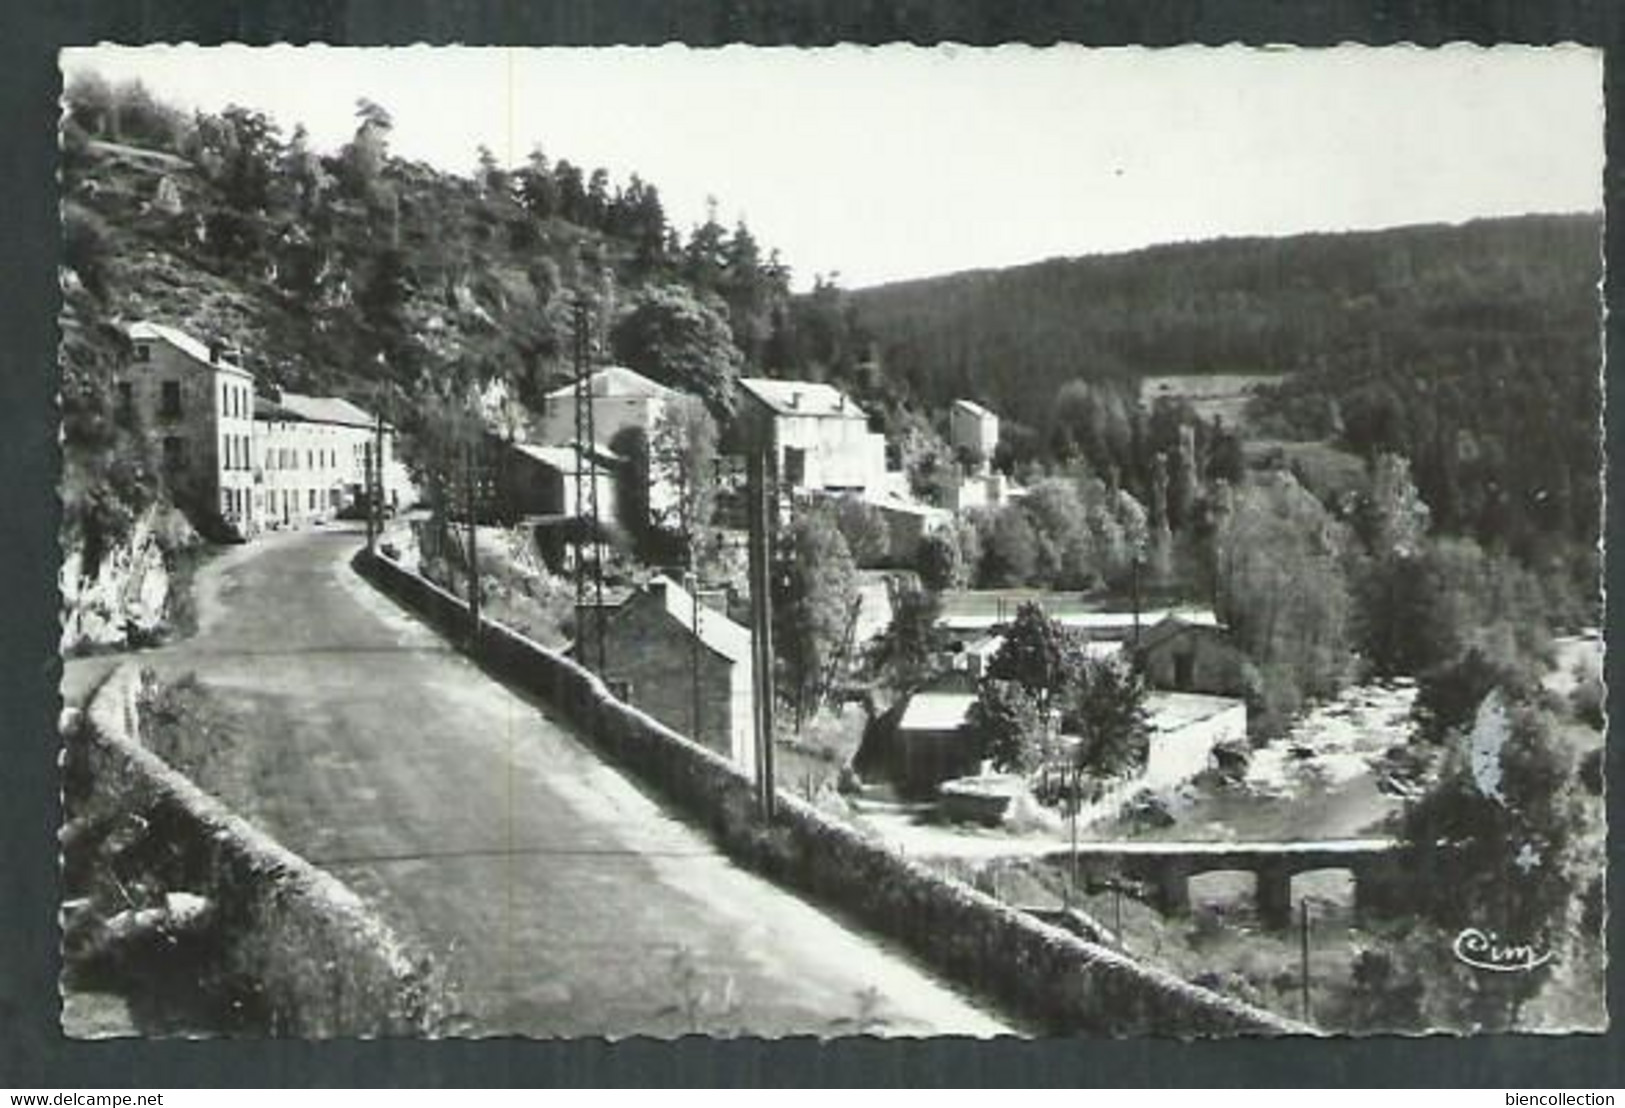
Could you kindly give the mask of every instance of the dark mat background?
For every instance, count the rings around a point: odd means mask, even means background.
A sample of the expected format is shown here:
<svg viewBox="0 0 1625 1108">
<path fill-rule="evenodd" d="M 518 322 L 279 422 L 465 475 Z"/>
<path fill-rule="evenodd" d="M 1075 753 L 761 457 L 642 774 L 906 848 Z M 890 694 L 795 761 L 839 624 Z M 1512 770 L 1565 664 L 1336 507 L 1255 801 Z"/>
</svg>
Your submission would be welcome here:
<svg viewBox="0 0 1625 1108">
<path fill-rule="evenodd" d="M 1071 0 L 384 0 L 143 0 L 0 0 L 0 320 L 0 607 L 0 1089 L 273 1086 L 758 1085 L 974 1085 L 1477 1086 L 1531 1089 L 1625 1087 L 1625 1035 L 1457 1040 L 1441 1038 L 1258 1042 L 1099 1041 L 977 1042 L 588 1042 L 69 1042 L 58 1032 L 56 826 L 57 611 L 55 349 L 57 202 L 54 186 L 58 46 L 105 41 L 541 44 L 572 45 L 751 42 L 760 44 L 1078 42 L 1093 45 L 1417 43 L 1583 42 L 1608 48 L 1607 254 L 1620 258 L 1619 203 L 1625 112 L 1619 73 L 1625 9 L 1613 0 Z M 1618 712 L 1625 680 L 1609 655 L 1610 708 Z M 1624 875 L 1616 842 L 1611 843 L 1611 903 Z M 1608 559 L 1609 596 L 1625 587 L 1619 558 Z M 1619 351 L 1620 313 L 1611 309 L 1608 348 Z M 1621 510 L 1609 499 L 1607 534 L 1617 533 Z M 1607 760 L 1612 781 L 1622 779 L 1617 743 Z M 1609 602 L 1609 638 L 1619 623 L 1619 603 Z M 1621 996 L 1619 964 L 1610 972 L 1610 994 Z M 1609 277 L 1610 309 L 1619 305 L 1619 280 Z M 1610 457 L 1621 434 L 1609 418 Z"/>
</svg>

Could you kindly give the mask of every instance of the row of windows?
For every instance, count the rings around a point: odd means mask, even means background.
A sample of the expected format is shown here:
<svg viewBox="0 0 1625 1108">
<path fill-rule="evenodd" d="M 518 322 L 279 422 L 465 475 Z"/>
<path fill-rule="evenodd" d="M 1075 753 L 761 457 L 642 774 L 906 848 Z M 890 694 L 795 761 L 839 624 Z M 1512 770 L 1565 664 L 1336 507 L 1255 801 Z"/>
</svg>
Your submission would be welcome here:
<svg viewBox="0 0 1625 1108">
<path fill-rule="evenodd" d="M 249 436 L 245 435 L 222 435 L 223 448 L 222 453 L 224 468 L 228 470 L 248 470 L 251 466 L 251 449 Z"/>
<path fill-rule="evenodd" d="M 339 453 L 336 448 L 306 449 L 302 451 L 296 448 L 282 447 L 266 450 L 264 464 L 266 470 L 325 470 L 338 468 Z M 252 465 L 252 443 L 249 435 L 223 435 L 221 441 L 221 460 L 223 469 L 247 471 Z M 187 461 L 187 443 L 183 436 L 169 435 L 162 440 L 164 462 L 168 467 L 184 466 Z"/>
<path fill-rule="evenodd" d="M 315 512 L 321 507 L 338 508 L 341 496 L 337 490 L 326 490 L 325 506 L 322 492 L 316 489 L 307 489 L 302 499 L 298 490 L 271 490 L 266 493 L 266 510 L 275 515 L 280 510 L 281 515 L 286 518 L 300 511 L 300 501 L 304 500 L 304 511 Z M 229 518 L 241 519 L 249 516 L 251 490 L 227 488 L 221 490 L 221 511 Z"/>
<path fill-rule="evenodd" d="M 251 418 L 253 413 L 253 404 L 252 393 L 250 389 L 229 381 L 221 381 L 222 395 L 221 411 L 226 417 L 243 418 Z"/>
<path fill-rule="evenodd" d="M 263 467 L 268 470 L 298 470 L 302 468 L 309 470 L 333 468 L 338 467 L 338 451 L 333 448 L 307 449 L 303 450 L 303 468 L 300 464 L 302 452 L 296 448 L 267 449 Z"/>
</svg>

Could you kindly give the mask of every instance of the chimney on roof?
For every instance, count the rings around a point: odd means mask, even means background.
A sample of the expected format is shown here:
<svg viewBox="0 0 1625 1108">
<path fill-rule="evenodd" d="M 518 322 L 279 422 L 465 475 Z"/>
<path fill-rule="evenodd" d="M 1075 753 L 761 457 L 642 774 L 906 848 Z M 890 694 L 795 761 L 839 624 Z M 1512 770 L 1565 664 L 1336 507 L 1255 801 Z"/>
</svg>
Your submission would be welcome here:
<svg viewBox="0 0 1625 1108">
<path fill-rule="evenodd" d="M 790 393 L 789 404 L 790 409 L 799 409 L 801 401 L 801 392 L 798 390 L 794 390 Z"/>
<path fill-rule="evenodd" d="M 208 350 L 209 360 L 210 364 L 219 364 L 225 349 L 225 345 L 223 341 L 219 339 L 214 339 L 209 342 Z"/>
</svg>

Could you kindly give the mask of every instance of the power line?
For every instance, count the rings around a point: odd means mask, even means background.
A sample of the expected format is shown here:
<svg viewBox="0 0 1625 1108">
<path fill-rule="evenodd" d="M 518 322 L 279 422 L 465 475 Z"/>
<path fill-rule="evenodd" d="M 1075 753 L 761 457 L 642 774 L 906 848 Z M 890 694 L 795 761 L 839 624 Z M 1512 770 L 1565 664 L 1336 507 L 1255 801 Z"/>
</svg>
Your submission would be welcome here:
<svg viewBox="0 0 1625 1108">
<path fill-rule="evenodd" d="M 575 557 L 576 605 L 578 624 L 590 602 L 593 609 L 596 640 L 596 670 L 601 676 L 606 667 L 605 620 L 601 550 L 601 525 L 598 493 L 594 399 L 592 383 L 589 306 L 585 294 L 577 296 L 574 307 L 574 410 L 576 462 L 574 478 L 575 504 Z M 577 626 L 577 646 L 585 644 L 584 626 Z M 586 665 L 588 657 L 584 648 L 577 650 L 577 659 Z"/>
</svg>

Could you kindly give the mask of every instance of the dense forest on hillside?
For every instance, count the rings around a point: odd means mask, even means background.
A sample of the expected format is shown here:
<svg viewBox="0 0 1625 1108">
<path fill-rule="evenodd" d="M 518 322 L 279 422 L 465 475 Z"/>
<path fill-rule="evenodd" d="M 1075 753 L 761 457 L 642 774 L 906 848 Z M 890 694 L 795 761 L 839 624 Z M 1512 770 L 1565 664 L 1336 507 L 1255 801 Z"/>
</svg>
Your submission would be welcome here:
<svg viewBox="0 0 1625 1108">
<path fill-rule="evenodd" d="M 1599 218 L 1582 216 L 1479 221 L 1466 225 L 1167 245 L 1117 255 L 1060 259 L 1000 270 L 969 272 L 856 290 L 849 294 L 857 320 L 876 342 L 888 369 L 929 402 L 978 393 L 1019 419 L 1036 422 L 1058 387 L 1074 377 L 1099 378 L 1218 373 L 1274 374 L 1313 369 L 1354 373 L 1380 358 L 1399 362 L 1428 350 L 1459 352 L 1462 341 L 1496 342 L 1502 333 L 1541 334 L 1595 346 L 1601 264 Z"/>
<path fill-rule="evenodd" d="M 1281 375 L 1254 405 L 1247 433 L 1255 437 L 1332 443 L 1370 463 L 1385 452 L 1406 455 L 1437 526 L 1533 554 L 1546 534 L 1594 539 L 1599 513 L 1600 220 L 1589 216 L 1533 216 L 1463 225 L 1162 246 L 1119 256 L 1061 259 L 1005 270 L 967 273 L 853 291 L 822 288 L 811 298 L 842 298 L 850 345 L 868 351 L 894 387 L 921 404 L 938 407 L 961 395 L 981 399 L 1013 419 L 1012 444 L 1039 456 L 1063 454 L 1076 443 L 1093 463 L 1137 464 L 1130 448 L 1085 440 L 1134 437 L 1130 413 L 1143 376 L 1228 373 Z"/>
</svg>

